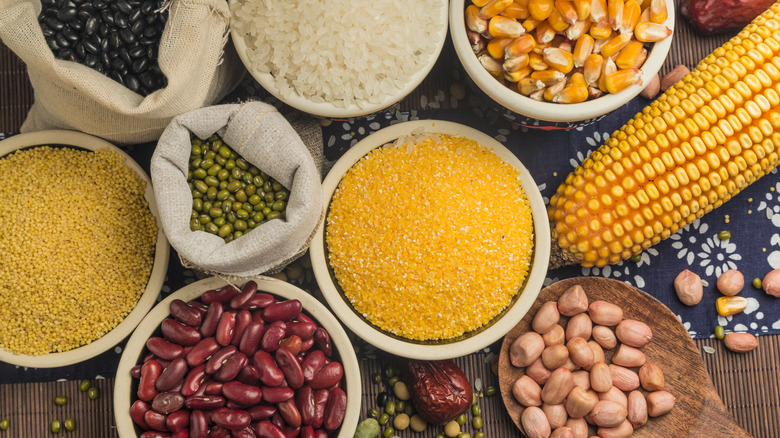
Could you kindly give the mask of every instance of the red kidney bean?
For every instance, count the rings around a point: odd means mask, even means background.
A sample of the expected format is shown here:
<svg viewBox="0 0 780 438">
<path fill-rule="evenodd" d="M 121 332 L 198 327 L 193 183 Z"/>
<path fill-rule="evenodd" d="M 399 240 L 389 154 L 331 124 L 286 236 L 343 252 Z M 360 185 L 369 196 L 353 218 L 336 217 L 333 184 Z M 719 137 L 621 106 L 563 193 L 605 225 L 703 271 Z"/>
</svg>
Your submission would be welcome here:
<svg viewBox="0 0 780 438">
<path fill-rule="evenodd" d="M 206 415 L 207 414 L 200 410 L 192 410 L 190 416 L 190 428 L 189 438 L 208 438 L 208 419 Z"/>
<path fill-rule="evenodd" d="M 168 432 L 166 424 L 166 415 L 162 414 L 150 409 L 144 413 L 144 418 L 145 422 L 149 425 L 151 429 L 164 432 Z"/>
<path fill-rule="evenodd" d="M 259 380 L 265 385 L 271 387 L 276 387 L 281 385 L 284 381 L 284 375 L 280 368 L 277 365 L 270 353 L 259 349 L 253 356 L 253 364 L 257 369 L 259 373 Z"/>
<path fill-rule="evenodd" d="M 164 338 L 174 343 L 185 346 L 195 345 L 201 338 L 201 334 L 194 328 L 181 323 L 172 318 L 166 318 L 161 325 L 161 330 Z"/>
<path fill-rule="evenodd" d="M 243 306 L 246 308 L 264 308 L 276 301 L 272 295 L 266 293 L 258 292 Z"/>
<path fill-rule="evenodd" d="M 141 372 L 142 364 L 140 364 L 133 367 L 130 372 L 132 378 L 139 379 L 140 379 L 141 375 Z"/>
<path fill-rule="evenodd" d="M 252 418 L 252 421 L 255 421 L 267 419 L 273 416 L 277 412 L 277 408 L 272 405 L 257 405 L 247 408 L 247 412 L 249 413 Z"/>
<path fill-rule="evenodd" d="M 167 416 L 166 421 L 166 426 L 170 432 L 176 433 L 186 429 L 189 425 L 190 419 L 190 413 L 187 409 L 183 409 L 172 412 Z"/>
<path fill-rule="evenodd" d="M 218 408 L 212 413 L 211 418 L 215 424 L 226 429 L 237 430 L 247 427 L 251 422 L 251 416 L 246 411 L 226 408 Z"/>
<path fill-rule="evenodd" d="M 302 362 L 302 369 L 305 381 L 311 381 L 318 372 L 325 366 L 327 358 L 322 350 L 314 350 L 306 355 Z"/>
<path fill-rule="evenodd" d="M 276 325 L 272 325 L 268 326 L 261 340 L 260 344 L 260 348 L 265 351 L 272 352 L 276 350 L 279 346 L 279 342 L 285 337 L 286 333 L 286 327 L 281 324 Z"/>
<path fill-rule="evenodd" d="M 165 367 L 156 381 L 155 385 L 155 389 L 160 392 L 170 391 L 180 383 L 187 373 L 188 369 L 186 360 L 181 357 L 174 360 L 166 367 Z"/>
<path fill-rule="evenodd" d="M 310 386 L 305 385 L 297 391 L 295 398 L 297 407 L 301 417 L 302 423 L 306 425 L 312 425 L 315 415 L 314 392 Z"/>
<path fill-rule="evenodd" d="M 314 438 L 315 436 L 313 427 L 310 425 L 303 425 L 300 432 L 300 437 L 303 438 Z"/>
<path fill-rule="evenodd" d="M 278 410 L 282 417 L 285 421 L 288 426 L 295 428 L 300 427 L 302 419 L 301 414 L 298 409 L 293 398 L 288 400 L 277 404 Z"/>
<path fill-rule="evenodd" d="M 189 429 L 186 429 L 186 428 L 181 431 L 174 433 L 171 436 L 171 438 L 189 438 Z"/>
<path fill-rule="evenodd" d="M 210 290 L 204 293 L 201 297 L 201 302 L 208 305 L 214 302 L 225 303 L 229 302 L 230 300 L 240 292 L 238 288 L 232 285 L 226 285 L 221 288 L 216 290 Z"/>
<path fill-rule="evenodd" d="M 236 322 L 235 314 L 229 311 L 222 314 L 218 324 L 217 329 L 215 334 L 216 340 L 219 344 L 225 346 L 229 344 L 232 337 Z"/>
<path fill-rule="evenodd" d="M 237 353 L 237 347 L 229 345 L 222 348 L 213 354 L 210 359 L 206 362 L 206 366 L 205 370 L 207 374 L 214 374 L 222 367 L 226 360 L 232 356 Z"/>
<path fill-rule="evenodd" d="M 245 329 L 238 345 L 240 351 L 248 356 L 252 356 L 256 352 L 265 331 L 265 323 L 261 320 L 259 321 L 252 321 Z"/>
<path fill-rule="evenodd" d="M 293 322 L 288 325 L 287 335 L 295 335 L 302 339 L 306 339 L 312 337 L 317 328 L 316 324 L 308 322 Z"/>
<path fill-rule="evenodd" d="M 297 355 L 301 351 L 301 347 L 302 343 L 301 338 L 296 335 L 292 335 L 285 338 L 280 341 L 279 346 L 285 348 L 295 355 Z"/>
<path fill-rule="evenodd" d="M 266 322 L 283 321 L 291 320 L 297 316 L 302 311 L 302 305 L 300 301 L 294 298 L 293 300 L 279 301 L 273 303 L 269 305 L 262 310 L 263 314 L 263 318 Z"/>
<path fill-rule="evenodd" d="M 240 293 L 233 297 L 230 301 L 230 307 L 234 309 L 242 309 L 251 299 L 255 295 L 257 291 L 257 283 L 250 280 L 242 288 Z"/>
<path fill-rule="evenodd" d="M 313 336 L 302 340 L 301 345 L 301 349 L 299 350 L 303 353 L 304 353 L 310 350 L 314 345 L 314 340 Z"/>
<path fill-rule="evenodd" d="M 294 389 L 300 388 L 304 382 L 304 378 L 302 368 L 295 355 L 289 350 L 283 347 L 279 347 L 275 353 L 275 357 L 277 364 L 282 371 L 289 386 Z M 315 375 L 315 381 L 317 378 Z"/>
<path fill-rule="evenodd" d="M 131 405 L 130 412 L 130 416 L 134 423 L 144 430 L 149 430 L 150 426 L 146 422 L 144 418 L 144 414 L 151 408 L 147 403 L 141 400 L 137 400 Z"/>
<path fill-rule="evenodd" d="M 266 421 L 259 421 L 255 426 L 255 432 L 258 438 L 286 438 L 286 437 L 280 428 L 270 422 Z"/>
<path fill-rule="evenodd" d="M 347 397 L 345 392 L 340 389 L 336 389 L 330 392 L 330 396 L 325 410 L 324 425 L 325 429 L 331 431 L 337 429 L 341 424 L 345 415 L 346 411 Z"/>
<path fill-rule="evenodd" d="M 221 392 L 223 384 L 222 382 L 213 381 L 209 381 L 204 385 L 201 386 L 204 388 L 204 395 L 221 395 Z"/>
<path fill-rule="evenodd" d="M 194 327 L 201 325 L 202 316 L 199 311 L 183 301 L 179 299 L 174 299 L 169 305 L 169 309 L 171 316 L 178 321 L 186 325 Z"/>
<path fill-rule="evenodd" d="M 325 353 L 328 358 L 332 355 L 332 349 L 330 337 L 327 331 L 323 327 L 318 327 L 314 334 L 314 341 L 316 346 Z"/>
<path fill-rule="evenodd" d="M 330 391 L 323 389 L 314 392 L 315 412 L 314 418 L 312 422 L 312 426 L 316 429 L 318 429 L 323 426 L 326 408 L 330 395 Z"/>
<path fill-rule="evenodd" d="M 282 428 L 282 431 L 286 438 L 298 438 L 300 434 L 300 432 L 301 426 L 295 427 L 286 426 Z"/>
<path fill-rule="evenodd" d="M 224 312 L 224 308 L 221 303 L 217 302 L 209 304 L 209 305 L 206 313 L 202 319 L 202 323 L 199 330 L 203 338 L 213 336 L 216 332 L 217 326 L 221 317 Z"/>
<path fill-rule="evenodd" d="M 187 374 L 182 385 L 181 392 L 184 397 L 188 397 L 196 393 L 205 381 L 205 365 L 201 365 L 191 369 Z"/>
<path fill-rule="evenodd" d="M 191 368 L 205 363 L 208 358 L 220 348 L 220 346 L 213 337 L 207 337 L 202 339 L 186 354 L 185 358 L 187 363 Z"/>
<path fill-rule="evenodd" d="M 314 433 L 314 437 L 317 438 L 328 438 L 328 434 L 325 430 L 321 429 L 315 429 Z"/>
<path fill-rule="evenodd" d="M 219 408 L 225 406 L 226 402 L 226 398 L 219 396 L 207 396 L 193 395 L 185 399 L 185 406 L 190 409 L 197 410 L 211 410 Z"/>
<path fill-rule="evenodd" d="M 184 406 L 184 398 L 181 393 L 173 391 L 168 392 L 163 392 L 158 394 L 153 400 L 151 406 L 154 411 L 162 414 L 167 415 L 180 409 Z"/>
<path fill-rule="evenodd" d="M 171 438 L 172 436 L 170 433 L 157 431 L 147 431 L 143 433 L 142 433 L 140 437 L 141 438 Z"/>
<path fill-rule="evenodd" d="M 227 382 L 235 379 L 242 368 L 248 364 L 248 357 L 242 353 L 237 352 L 226 360 L 222 367 L 213 375 L 213 378 L 218 381 Z"/>
<path fill-rule="evenodd" d="M 286 425 L 280 413 L 277 411 L 270 419 L 271 423 L 278 427 L 279 429 L 283 431 L 283 430 Z"/>
<path fill-rule="evenodd" d="M 147 402 L 151 401 L 157 395 L 157 391 L 155 388 L 157 379 L 158 379 L 162 371 L 162 366 L 155 360 L 150 360 L 142 366 L 140 379 L 137 391 L 137 395 L 140 400 Z"/>
<path fill-rule="evenodd" d="M 315 389 L 319 389 L 328 388 L 338 383 L 343 376 L 343 368 L 339 362 L 330 362 L 319 370 L 314 377 L 309 383 Z"/>
<path fill-rule="evenodd" d="M 209 306 L 197 300 L 191 300 L 186 303 L 187 304 L 198 311 L 204 317 L 206 313 Z"/>
<path fill-rule="evenodd" d="M 295 393 L 293 389 L 289 387 L 265 387 L 265 386 L 261 388 L 262 392 L 262 397 L 265 402 L 270 403 L 278 403 L 283 402 L 292 398 Z"/>
<path fill-rule="evenodd" d="M 240 341 L 246 329 L 251 322 L 252 324 L 252 314 L 248 310 L 242 309 L 237 312 L 236 317 L 236 321 L 232 337 L 230 341 L 231 345 L 239 346 Z"/>
<path fill-rule="evenodd" d="M 228 430 L 221 427 L 216 426 L 211 428 L 210 427 L 208 438 L 230 438 L 231 434 L 232 433 Z"/>
<path fill-rule="evenodd" d="M 233 438 L 255 438 L 255 433 L 253 429 L 249 426 L 245 428 L 240 430 L 235 431 L 231 431 L 230 436 Z"/>
<path fill-rule="evenodd" d="M 255 386 L 249 385 L 236 381 L 231 381 L 224 384 L 222 390 L 223 395 L 228 399 L 243 405 L 253 405 L 259 403 L 262 398 L 262 393 L 261 389 Z"/>
<path fill-rule="evenodd" d="M 239 371 L 239 373 L 236 378 L 236 380 L 244 384 L 249 385 L 254 385 L 258 382 L 260 374 L 256 367 L 252 365 L 247 365 Z"/>
<path fill-rule="evenodd" d="M 156 356 L 166 360 L 174 360 L 184 355 L 184 348 L 181 346 L 165 340 L 160 337 L 150 337 L 146 343 L 148 350 Z"/>
</svg>

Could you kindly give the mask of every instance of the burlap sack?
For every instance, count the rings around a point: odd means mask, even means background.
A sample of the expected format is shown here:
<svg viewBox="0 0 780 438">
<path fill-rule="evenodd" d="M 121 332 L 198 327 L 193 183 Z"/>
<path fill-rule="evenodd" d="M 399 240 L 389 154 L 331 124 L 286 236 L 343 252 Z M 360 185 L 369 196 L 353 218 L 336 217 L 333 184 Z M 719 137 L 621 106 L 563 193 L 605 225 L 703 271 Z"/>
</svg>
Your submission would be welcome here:
<svg viewBox="0 0 780 438">
<path fill-rule="evenodd" d="M 0 0 L 0 39 L 25 62 L 34 91 L 34 103 L 20 131 L 25 132 L 56 128 L 78 130 L 121 144 L 141 143 L 156 140 L 174 116 L 217 102 L 238 84 L 245 70 L 228 40 L 229 9 L 225 0 L 173 0 L 170 5 L 169 18 L 161 39 L 158 62 L 168 81 L 168 86 L 144 97 L 133 92 L 119 83 L 81 64 L 56 59 L 47 45 L 37 19 L 41 9 L 40 0 Z"/>
<path fill-rule="evenodd" d="M 260 102 L 214 106 L 192 111 L 176 117 L 164 131 L 152 157 L 150 171 L 163 228 L 168 239 L 181 257 L 198 268 L 213 274 L 236 277 L 251 276 L 275 271 L 304 252 L 307 248 L 322 213 L 322 196 L 319 172 L 311 154 L 289 122 L 273 106 Z M 189 226 L 192 207 L 192 195 L 186 180 L 191 148 L 191 133 L 202 139 L 210 137 L 215 132 L 240 155 L 278 181 L 290 190 L 285 219 L 268 221 L 241 237 L 229 243 L 217 236 L 201 231 L 191 231 Z"/>
</svg>

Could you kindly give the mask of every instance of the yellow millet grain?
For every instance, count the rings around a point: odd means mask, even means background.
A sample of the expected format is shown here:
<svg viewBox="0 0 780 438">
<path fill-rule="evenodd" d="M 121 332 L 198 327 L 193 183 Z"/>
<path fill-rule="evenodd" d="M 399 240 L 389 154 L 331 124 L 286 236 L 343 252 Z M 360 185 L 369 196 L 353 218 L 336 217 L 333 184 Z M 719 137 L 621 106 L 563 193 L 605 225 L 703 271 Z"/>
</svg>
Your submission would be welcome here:
<svg viewBox="0 0 780 438">
<path fill-rule="evenodd" d="M 153 263 L 157 232 L 156 222 L 144 197 L 145 182 L 123 164 L 124 158 L 111 150 L 90 151 L 43 146 L 19 151 L 0 159 L 0 255 L 0 347 L 16 354 L 38 355 L 69 350 L 94 341 L 118 325 L 134 307 L 146 287 Z"/>
<path fill-rule="evenodd" d="M 381 329 L 413 340 L 436 340 L 453 338 L 480 327 L 500 313 L 517 293 L 528 273 L 533 246 L 533 228 L 531 211 L 517 171 L 489 149 L 463 137 L 433 134 L 421 136 L 404 144 L 387 145 L 366 155 L 347 172 L 333 196 L 327 218 L 326 239 L 330 262 L 340 286 L 356 310 Z"/>
</svg>

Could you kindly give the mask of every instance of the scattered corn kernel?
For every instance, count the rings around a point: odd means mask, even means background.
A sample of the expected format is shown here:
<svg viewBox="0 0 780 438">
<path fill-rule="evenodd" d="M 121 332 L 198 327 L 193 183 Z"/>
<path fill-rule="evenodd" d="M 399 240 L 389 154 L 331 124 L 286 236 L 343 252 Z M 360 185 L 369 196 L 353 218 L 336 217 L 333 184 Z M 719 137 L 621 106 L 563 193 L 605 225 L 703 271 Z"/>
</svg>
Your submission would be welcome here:
<svg viewBox="0 0 780 438">
<path fill-rule="evenodd" d="M 716 301 L 716 307 L 717 313 L 721 316 L 730 316 L 742 312 L 747 307 L 748 301 L 745 297 L 737 296 L 721 296 Z"/>
<path fill-rule="evenodd" d="M 326 238 L 331 266 L 340 285 L 353 306 L 375 325 L 396 335 L 419 340 L 445 339 L 457 336 L 484 325 L 508 305 L 527 275 L 532 248 L 533 229 L 530 211 L 517 171 L 488 149 L 469 139 L 441 134 L 421 135 L 399 139 L 395 144 L 376 149 L 357 162 L 344 176 L 332 199 L 326 223 Z M 462 302 L 474 303 L 463 307 Z"/>
</svg>

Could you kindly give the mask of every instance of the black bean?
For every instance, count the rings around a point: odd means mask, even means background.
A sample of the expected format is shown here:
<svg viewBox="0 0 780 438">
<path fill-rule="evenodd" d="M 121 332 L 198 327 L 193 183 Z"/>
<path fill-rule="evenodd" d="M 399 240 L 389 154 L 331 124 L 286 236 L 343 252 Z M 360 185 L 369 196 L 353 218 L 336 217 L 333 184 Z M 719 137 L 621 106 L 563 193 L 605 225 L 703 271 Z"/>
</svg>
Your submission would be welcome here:
<svg viewBox="0 0 780 438">
<path fill-rule="evenodd" d="M 128 18 L 130 22 L 131 23 L 135 23 L 143 18 L 143 14 L 140 9 L 135 9 L 129 14 Z"/>
<path fill-rule="evenodd" d="M 122 42 L 118 32 L 116 31 L 111 31 L 108 37 L 110 49 L 117 50 L 122 46 Z"/>
<path fill-rule="evenodd" d="M 42 0 L 41 2 L 43 6 L 48 7 L 52 7 L 56 6 L 56 0 Z"/>
<path fill-rule="evenodd" d="M 69 0 L 60 8 L 64 7 L 65 8 L 76 8 L 77 6 L 76 2 L 73 0 Z"/>
<path fill-rule="evenodd" d="M 106 38 L 109 34 L 109 30 L 108 26 L 104 23 L 100 23 L 98 27 L 98 35 L 102 38 Z"/>
<path fill-rule="evenodd" d="M 135 60 L 132 64 L 132 69 L 134 73 L 139 74 L 147 70 L 149 60 L 146 58 L 140 58 Z"/>
<path fill-rule="evenodd" d="M 143 20 L 139 20 L 132 24 L 131 28 L 130 28 L 132 32 L 136 35 L 141 35 L 146 26 L 145 22 Z"/>
<path fill-rule="evenodd" d="M 131 90 L 135 92 L 139 91 L 141 85 L 138 78 L 135 76 L 129 74 L 125 76 L 125 83 L 127 87 Z"/>
<path fill-rule="evenodd" d="M 62 32 L 55 34 L 55 37 L 57 44 L 60 48 L 67 48 L 71 47 L 71 41 L 67 38 L 66 38 Z"/>
<path fill-rule="evenodd" d="M 78 32 L 82 31 L 84 28 L 84 22 L 77 19 L 74 19 L 68 23 L 68 26 L 75 31 Z"/>
<path fill-rule="evenodd" d="M 48 45 L 50 49 L 54 52 L 60 49 L 59 45 L 56 39 L 53 35 L 52 37 L 46 38 L 47 45 Z"/>
<path fill-rule="evenodd" d="M 121 48 L 119 51 L 119 55 L 121 59 L 125 61 L 125 63 L 129 65 L 133 62 L 131 57 L 130 57 L 129 53 L 126 48 Z"/>
<path fill-rule="evenodd" d="M 118 71 L 121 71 L 126 65 L 125 61 L 120 58 L 116 58 L 112 60 L 111 59 L 110 66 L 111 68 Z"/>
<path fill-rule="evenodd" d="M 58 10 L 56 14 L 57 18 L 64 22 L 69 22 L 75 18 L 78 12 L 76 8 L 72 7 L 73 8 L 67 8 Z"/>
<path fill-rule="evenodd" d="M 107 52 L 110 50 L 109 43 L 109 39 L 107 38 L 106 38 L 99 40 L 100 42 L 100 50 L 103 52 Z"/>
<path fill-rule="evenodd" d="M 103 21 L 107 24 L 112 26 L 115 25 L 114 14 L 108 10 L 104 10 L 101 14 Z"/>
<path fill-rule="evenodd" d="M 71 29 L 66 27 L 62 31 L 63 36 L 68 39 L 71 43 L 75 43 L 79 41 L 80 37 L 78 33 L 77 33 Z"/>
<path fill-rule="evenodd" d="M 142 2 L 140 10 L 144 15 L 148 15 L 152 13 L 155 9 L 155 5 L 153 1 L 149 0 Z"/>
<path fill-rule="evenodd" d="M 119 70 L 118 71 L 124 76 L 125 76 L 130 73 L 130 69 L 129 66 L 125 65 Z"/>
<path fill-rule="evenodd" d="M 109 56 L 109 52 L 104 51 L 99 55 L 101 64 L 102 65 L 106 68 L 109 68 L 111 61 L 110 57 Z"/>
<path fill-rule="evenodd" d="M 86 55 L 84 59 L 84 65 L 91 68 L 95 68 L 98 64 L 98 58 L 93 55 Z"/>
<path fill-rule="evenodd" d="M 127 15 L 124 14 L 120 12 L 115 12 L 114 17 L 115 25 L 119 27 L 120 28 L 126 28 L 130 25 Z"/>
<path fill-rule="evenodd" d="M 136 59 L 146 55 L 147 51 L 143 46 L 134 46 L 128 50 L 128 52 L 131 57 L 131 58 Z"/>
<path fill-rule="evenodd" d="M 147 89 L 152 90 L 156 88 L 156 82 L 154 74 L 150 71 L 146 71 L 140 75 L 140 80 L 143 87 Z"/>
<path fill-rule="evenodd" d="M 78 59 L 82 60 L 84 59 L 86 55 L 86 51 L 83 43 L 80 43 L 75 45 L 75 52 L 78 58 Z"/>
<path fill-rule="evenodd" d="M 98 18 L 93 16 L 94 17 L 91 17 L 86 21 L 84 30 L 87 35 L 91 35 L 95 34 L 98 30 L 100 24 Z"/>
<path fill-rule="evenodd" d="M 128 44 L 132 44 L 136 42 L 136 36 L 128 29 L 121 29 L 119 32 L 120 37 L 124 43 Z"/>
<path fill-rule="evenodd" d="M 126 14 L 128 14 L 132 11 L 133 7 L 132 6 L 128 1 L 124 0 L 118 0 L 116 3 L 116 7 L 121 11 Z"/>
<path fill-rule="evenodd" d="M 109 73 L 109 77 L 121 84 L 124 85 L 124 79 L 122 75 L 118 72 L 116 71 L 112 71 Z"/>
<path fill-rule="evenodd" d="M 96 45 L 94 41 L 87 39 L 85 39 L 82 44 L 84 48 L 88 51 L 93 54 L 98 54 L 101 50 L 101 46 L 97 44 Z"/>
<path fill-rule="evenodd" d="M 160 44 L 159 43 L 158 39 L 154 38 L 150 38 L 142 37 L 138 39 L 139 43 L 145 46 L 156 45 Z"/>
<path fill-rule="evenodd" d="M 97 9 L 104 9 L 108 6 L 107 5 L 103 0 L 93 0 L 92 2 L 92 6 Z"/>
<path fill-rule="evenodd" d="M 55 31 L 50 27 L 44 23 L 45 24 L 41 24 L 41 29 L 44 36 L 45 37 L 50 37 L 56 34 L 56 31 Z"/>
<path fill-rule="evenodd" d="M 95 15 L 95 13 L 94 8 L 89 7 L 91 8 L 88 10 L 84 9 L 80 9 L 78 12 L 77 17 L 80 21 L 84 21 L 85 22 Z"/>
<path fill-rule="evenodd" d="M 151 15 L 147 15 L 144 19 L 147 24 L 155 24 L 158 18 L 156 14 L 152 14 Z"/>
<path fill-rule="evenodd" d="M 156 61 L 158 57 L 158 46 L 148 46 L 147 51 L 147 58 L 148 58 L 153 61 Z"/>
<path fill-rule="evenodd" d="M 106 70 L 102 64 L 97 64 L 94 68 L 94 70 L 102 74 L 106 71 Z"/>
<path fill-rule="evenodd" d="M 157 37 L 159 34 L 158 27 L 156 26 L 147 26 L 143 31 L 142 37 L 146 38 L 150 38 L 151 39 Z"/>
<path fill-rule="evenodd" d="M 73 51 L 69 49 L 62 49 L 58 51 L 57 56 L 60 59 L 68 61 L 76 61 L 76 57 Z"/>
<path fill-rule="evenodd" d="M 55 18 L 51 17 L 47 17 L 44 21 L 49 27 L 55 31 L 61 31 L 65 26 L 66 25 Z"/>
</svg>

